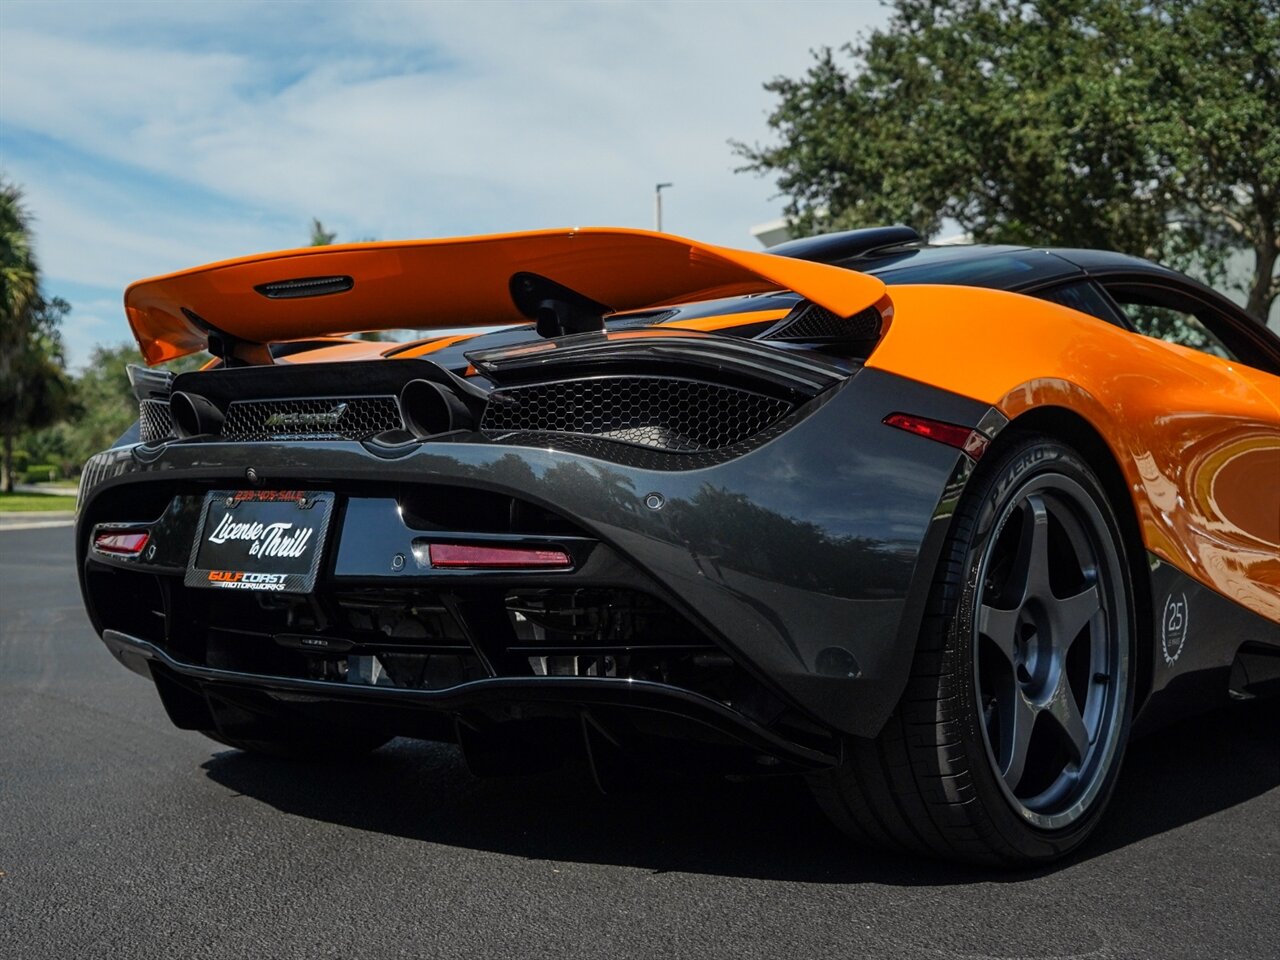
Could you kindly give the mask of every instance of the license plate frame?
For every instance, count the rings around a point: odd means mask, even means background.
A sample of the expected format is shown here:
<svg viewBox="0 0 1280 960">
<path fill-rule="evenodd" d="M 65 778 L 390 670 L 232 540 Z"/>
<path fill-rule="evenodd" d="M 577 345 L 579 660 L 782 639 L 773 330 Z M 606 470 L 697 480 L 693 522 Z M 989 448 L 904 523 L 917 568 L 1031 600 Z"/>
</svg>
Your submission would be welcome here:
<svg viewBox="0 0 1280 960">
<path fill-rule="evenodd" d="M 336 505 L 336 495 L 330 491 L 214 490 L 205 496 L 184 579 L 186 587 L 298 594 L 313 593 L 326 552 L 327 533 Z"/>
</svg>

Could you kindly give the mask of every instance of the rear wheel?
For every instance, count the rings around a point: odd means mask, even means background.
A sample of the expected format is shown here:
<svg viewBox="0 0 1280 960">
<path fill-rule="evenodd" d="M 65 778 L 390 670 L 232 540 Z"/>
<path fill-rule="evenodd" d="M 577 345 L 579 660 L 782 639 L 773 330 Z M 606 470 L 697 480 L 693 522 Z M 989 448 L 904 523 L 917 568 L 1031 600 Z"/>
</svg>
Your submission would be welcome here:
<svg viewBox="0 0 1280 960">
<path fill-rule="evenodd" d="M 1133 700 L 1133 593 L 1121 529 L 1100 481 L 1079 454 L 1057 440 L 1012 432 L 988 452 L 959 504 L 935 578 L 908 686 L 884 730 L 874 740 L 850 739 L 842 766 L 814 780 L 815 794 L 839 825 L 863 842 L 926 854 L 987 863 L 1034 863 L 1061 856 L 1082 842 L 1095 826 L 1113 790 L 1128 733 Z"/>
</svg>

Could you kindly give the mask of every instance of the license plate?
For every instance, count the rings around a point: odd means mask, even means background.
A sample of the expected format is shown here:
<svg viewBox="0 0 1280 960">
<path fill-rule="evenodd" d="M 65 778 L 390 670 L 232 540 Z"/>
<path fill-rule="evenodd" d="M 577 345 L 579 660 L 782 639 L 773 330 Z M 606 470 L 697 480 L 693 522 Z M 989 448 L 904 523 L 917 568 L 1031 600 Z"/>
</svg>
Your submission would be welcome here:
<svg viewBox="0 0 1280 960">
<path fill-rule="evenodd" d="M 207 494 L 184 582 L 189 587 L 292 593 L 309 593 L 314 589 L 324 550 L 325 536 L 334 505 L 334 494 L 327 492 L 293 491 L 223 491 Z"/>
</svg>

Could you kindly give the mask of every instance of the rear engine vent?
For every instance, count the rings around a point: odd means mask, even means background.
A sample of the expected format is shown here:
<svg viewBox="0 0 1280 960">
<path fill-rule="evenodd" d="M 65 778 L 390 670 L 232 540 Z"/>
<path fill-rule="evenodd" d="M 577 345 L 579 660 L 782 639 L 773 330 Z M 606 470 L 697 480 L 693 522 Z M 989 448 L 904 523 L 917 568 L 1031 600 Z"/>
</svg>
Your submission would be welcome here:
<svg viewBox="0 0 1280 960">
<path fill-rule="evenodd" d="M 221 433 L 223 439 L 235 441 L 310 440 L 330 439 L 363 440 L 391 430 L 400 430 L 404 428 L 397 401 L 393 396 L 315 399 L 291 399 L 248 401 L 233 401 L 229 406 Z"/>
<path fill-rule="evenodd" d="M 869 307 L 850 317 L 844 318 L 814 303 L 805 303 L 799 306 L 772 331 L 765 334 L 761 339 L 769 340 L 811 343 L 822 343 L 852 341 L 869 341 L 877 338 L 881 328 L 881 314 L 873 307 Z"/>
<path fill-rule="evenodd" d="M 701 381 L 662 377 L 628 376 L 572 380 L 499 389 L 492 393 L 480 429 L 489 432 L 544 432 L 585 435 L 680 453 L 696 453 L 718 449 L 746 440 L 792 411 L 790 402 L 745 390 Z"/>
<path fill-rule="evenodd" d="M 260 294 L 270 299 L 290 299 L 321 296 L 350 291 L 355 284 L 351 276 L 329 276 L 300 278 L 270 282 L 255 286 L 255 290 Z"/>
<path fill-rule="evenodd" d="M 144 442 L 154 442 L 166 439 L 173 435 L 173 425 L 168 401 L 146 399 L 139 402 L 139 417 L 140 439 Z"/>
</svg>

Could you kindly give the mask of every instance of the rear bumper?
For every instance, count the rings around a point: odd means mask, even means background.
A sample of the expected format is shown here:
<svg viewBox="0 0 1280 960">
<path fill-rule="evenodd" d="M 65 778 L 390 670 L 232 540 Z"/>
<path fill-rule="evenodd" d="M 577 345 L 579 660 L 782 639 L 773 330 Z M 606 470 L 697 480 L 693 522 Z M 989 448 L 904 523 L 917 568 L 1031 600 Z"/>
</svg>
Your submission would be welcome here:
<svg viewBox="0 0 1280 960">
<path fill-rule="evenodd" d="M 356 707 L 365 714 L 366 725 L 377 725 L 384 716 L 395 726 L 395 711 L 429 712 L 448 721 L 436 728 L 446 730 L 462 718 L 472 729 L 539 717 L 571 720 L 607 714 L 649 715 L 672 736 L 681 729 L 708 742 L 788 765 L 795 769 L 817 769 L 833 765 L 837 758 L 833 751 L 811 748 L 777 735 L 726 706 L 701 695 L 664 684 L 625 679 L 582 677 L 512 677 L 477 680 L 443 690 L 414 690 L 257 675 L 180 662 L 152 643 L 109 629 L 102 634 L 105 645 L 124 666 L 149 679 L 155 679 L 155 667 L 163 671 L 162 680 L 173 678 L 206 701 L 263 697 L 290 711 L 303 712 L 308 708 Z"/>
<path fill-rule="evenodd" d="M 85 469 L 77 533 L 81 575 L 102 562 L 86 549 L 94 524 L 144 519 L 120 513 L 143 490 L 196 497 L 208 489 L 244 487 L 250 469 L 261 486 L 335 490 L 350 504 L 389 502 L 407 490 L 473 489 L 508 495 L 565 517 L 600 546 L 599 561 L 574 572 L 585 582 L 624 581 L 670 605 L 787 706 L 822 729 L 866 736 L 878 731 L 902 692 L 938 550 L 970 463 L 953 449 L 883 425 L 884 416 L 901 411 L 977 427 L 988 410 L 978 403 L 878 371 L 862 370 L 763 445 L 725 462 L 606 460 L 599 444 L 588 454 L 494 442 L 478 434 L 386 452 L 355 441 L 306 441 L 240 444 L 187 442 L 118 448 L 96 456 Z M 368 514 L 352 507 L 331 532 L 330 561 L 316 590 L 440 588 L 443 583 L 476 587 L 549 582 L 525 576 L 424 571 L 390 562 L 419 531 L 370 526 Z M 528 697 L 578 704 L 583 693 L 681 703 L 721 723 L 726 713 L 770 733 L 723 703 L 673 688 L 658 692 L 629 680 L 499 676 L 443 690 L 359 689 L 347 684 L 327 684 L 324 695 L 365 702 L 370 697 L 444 711 L 471 698 L 514 701 Z M 228 677 L 182 659 L 104 619 L 94 592 L 86 587 L 86 600 L 95 626 L 121 658 L 145 659 L 199 684 L 232 684 L 278 690 L 313 682 L 251 674 Z"/>
</svg>

